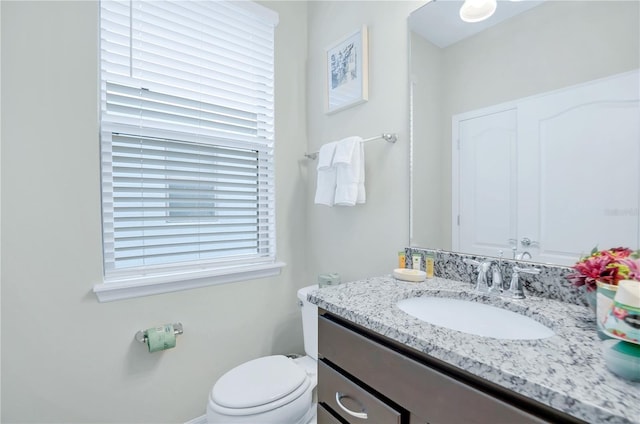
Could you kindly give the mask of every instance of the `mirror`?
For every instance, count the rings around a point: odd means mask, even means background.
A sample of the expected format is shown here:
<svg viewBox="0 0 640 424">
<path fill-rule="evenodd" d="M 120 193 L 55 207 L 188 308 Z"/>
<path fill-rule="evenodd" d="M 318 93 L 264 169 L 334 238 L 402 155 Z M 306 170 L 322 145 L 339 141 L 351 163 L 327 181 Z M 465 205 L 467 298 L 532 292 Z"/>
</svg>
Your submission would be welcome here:
<svg viewBox="0 0 640 424">
<path fill-rule="evenodd" d="M 624 73 L 632 72 L 640 67 L 640 1 L 593 1 L 498 1 L 497 12 L 485 22 L 464 25 L 457 15 L 462 1 L 437 0 L 429 2 L 410 15 L 411 143 L 410 246 L 458 251 L 465 253 L 486 254 L 457 246 L 457 216 L 454 210 L 459 208 L 459 199 L 454 203 L 454 194 L 465 191 L 458 184 L 459 168 L 452 177 L 458 159 L 453 138 L 454 119 L 477 111 L 528 99 Z M 607 194 L 594 198 L 593 206 L 625 219 L 621 230 L 602 229 L 610 238 L 598 247 L 605 248 L 623 244 L 637 249 L 640 227 L 638 210 L 640 177 L 638 170 L 640 150 L 638 136 L 634 135 L 631 168 L 624 170 L 624 178 L 631 181 L 630 185 L 609 186 Z M 532 247 L 533 261 L 569 265 L 581 256 L 538 256 Z M 631 206 L 605 205 L 610 190 L 623 190 L 634 187 L 621 195 L 631 199 Z M 578 191 L 586 185 L 584 180 L 567 174 L 558 180 L 565 189 Z M 488 246 L 495 257 L 501 249 L 505 258 L 512 258 L 512 253 L 508 237 Z M 485 156 L 484 167 L 513 157 L 493 147 Z M 525 250 L 521 244 L 525 235 L 512 230 L 518 252 Z M 590 222 L 577 231 L 586 234 L 599 223 Z M 580 245 L 580 253 L 588 253 L 593 245 Z M 615 156 L 617 152 L 607 151 L 605 146 L 601 156 Z M 639 91 L 634 88 L 635 106 L 637 112 Z M 640 128 L 640 124 L 632 123 L 632 134 Z M 578 153 L 576 148 L 569 157 L 574 158 Z M 571 205 L 560 205 L 557 210 L 565 209 Z"/>
</svg>

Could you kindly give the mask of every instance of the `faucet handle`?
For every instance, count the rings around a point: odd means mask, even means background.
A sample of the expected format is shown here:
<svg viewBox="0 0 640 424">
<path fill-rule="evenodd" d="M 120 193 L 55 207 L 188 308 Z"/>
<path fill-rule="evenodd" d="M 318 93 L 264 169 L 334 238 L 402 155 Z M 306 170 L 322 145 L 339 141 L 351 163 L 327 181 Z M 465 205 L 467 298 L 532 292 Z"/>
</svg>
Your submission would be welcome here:
<svg viewBox="0 0 640 424">
<path fill-rule="evenodd" d="M 466 259 L 465 257 L 464 262 L 471 265 L 478 266 L 478 268 L 481 264 L 482 263 L 478 261 L 473 259 L 467 258 Z"/>
<path fill-rule="evenodd" d="M 536 275 L 540 274 L 541 270 L 538 268 L 524 268 L 516 266 L 513 267 L 514 271 L 515 271 L 528 274 Z"/>
<path fill-rule="evenodd" d="M 487 277 L 488 272 L 492 265 L 492 261 L 486 261 L 480 262 L 469 258 L 465 258 L 463 262 L 476 266 L 478 270 L 478 274 L 475 289 L 477 292 L 484 293 L 489 293 L 489 287 Z"/>
<path fill-rule="evenodd" d="M 528 238 L 529 237 L 523 237 L 520 242 L 522 246 L 527 247 L 539 247 L 539 243 L 538 241 L 534 241 Z"/>
<path fill-rule="evenodd" d="M 506 291 L 505 295 L 514 299 L 524 299 L 525 297 L 524 289 L 521 281 L 519 278 L 519 273 L 524 273 L 529 274 L 536 275 L 540 273 L 540 269 L 536 268 L 524 268 L 513 265 L 513 271 L 509 287 L 510 288 Z"/>
<path fill-rule="evenodd" d="M 464 262 L 471 265 L 476 266 L 479 271 L 480 272 L 487 273 L 492 265 L 493 261 L 489 260 L 486 260 L 481 262 L 473 259 L 468 258 L 464 258 Z"/>
</svg>

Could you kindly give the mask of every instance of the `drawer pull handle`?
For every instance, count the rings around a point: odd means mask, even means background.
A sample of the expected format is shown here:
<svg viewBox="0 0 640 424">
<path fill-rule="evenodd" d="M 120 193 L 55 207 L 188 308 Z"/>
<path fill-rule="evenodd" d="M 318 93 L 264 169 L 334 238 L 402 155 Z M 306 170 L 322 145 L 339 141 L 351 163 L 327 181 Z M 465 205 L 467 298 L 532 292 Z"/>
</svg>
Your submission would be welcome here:
<svg viewBox="0 0 640 424">
<path fill-rule="evenodd" d="M 339 392 L 336 392 L 336 402 L 341 409 L 345 412 L 354 417 L 362 419 L 367 419 L 368 417 L 367 413 L 365 412 L 356 412 L 352 411 L 344 406 L 341 402 L 342 397 L 347 397 L 349 396 Z"/>
</svg>

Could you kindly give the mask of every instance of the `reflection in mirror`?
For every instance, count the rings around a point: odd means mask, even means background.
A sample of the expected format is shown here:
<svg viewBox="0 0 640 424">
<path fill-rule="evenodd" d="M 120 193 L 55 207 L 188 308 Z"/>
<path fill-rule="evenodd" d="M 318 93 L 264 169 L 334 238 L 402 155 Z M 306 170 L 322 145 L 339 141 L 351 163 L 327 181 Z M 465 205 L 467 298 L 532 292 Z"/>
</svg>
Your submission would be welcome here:
<svg viewBox="0 0 640 424">
<path fill-rule="evenodd" d="M 570 265 L 596 245 L 605 248 L 623 245 L 638 249 L 640 236 L 640 122 L 638 69 L 640 65 L 640 1 L 567 1 L 523 2 L 498 1 L 498 10 L 475 34 L 455 35 L 459 26 L 458 9 L 462 2 L 442 0 L 425 4 L 409 17 L 411 60 L 412 173 L 411 178 L 411 246 L 459 251 L 490 256 L 531 255 L 531 261 Z M 450 40 L 425 33 L 425 27 L 455 36 Z M 522 12 L 511 10 L 520 3 L 529 7 Z M 436 20 L 429 25 L 425 17 Z"/>
</svg>

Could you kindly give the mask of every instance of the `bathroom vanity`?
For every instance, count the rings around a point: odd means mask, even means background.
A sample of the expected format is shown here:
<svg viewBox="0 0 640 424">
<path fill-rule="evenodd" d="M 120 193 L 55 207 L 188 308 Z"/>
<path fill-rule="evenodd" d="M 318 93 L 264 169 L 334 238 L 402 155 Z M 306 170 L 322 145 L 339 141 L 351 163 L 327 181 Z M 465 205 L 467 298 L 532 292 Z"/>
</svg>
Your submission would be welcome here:
<svg viewBox="0 0 640 424">
<path fill-rule="evenodd" d="M 319 306 L 318 423 L 358 423 L 363 422 L 407 424 L 446 423 L 519 423 L 640 422 L 640 384 L 621 379 L 606 370 L 591 311 L 585 307 L 553 300 L 529 297 L 520 301 L 484 297 L 473 292 L 469 284 L 437 277 L 422 283 L 406 283 L 386 276 L 321 289 L 310 294 L 309 300 Z M 555 336 L 534 340 L 515 340 L 490 338 L 463 333 L 427 323 L 409 315 L 398 308 L 397 303 L 404 299 L 423 296 L 446 296 L 490 303 L 534 318 L 553 329 Z"/>
<path fill-rule="evenodd" d="M 568 422 L 579 422 L 536 406 L 527 400 L 506 393 L 454 368 L 449 367 L 437 360 L 410 350 L 326 312 L 321 312 L 319 319 L 319 339 L 322 358 L 319 363 L 319 386 L 318 397 L 321 407 L 335 413 L 350 422 L 359 422 L 351 419 L 366 410 L 367 419 L 379 424 L 430 423 L 515 422 L 519 423 Z M 546 421 L 538 416 L 550 417 Z M 336 400 L 336 393 L 341 393 Z"/>
</svg>

